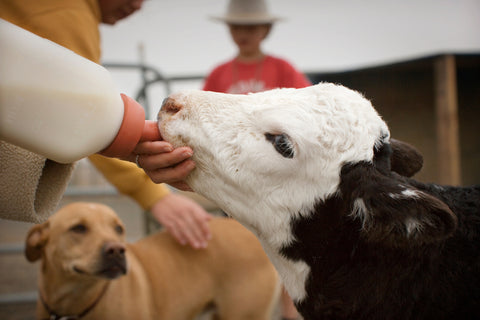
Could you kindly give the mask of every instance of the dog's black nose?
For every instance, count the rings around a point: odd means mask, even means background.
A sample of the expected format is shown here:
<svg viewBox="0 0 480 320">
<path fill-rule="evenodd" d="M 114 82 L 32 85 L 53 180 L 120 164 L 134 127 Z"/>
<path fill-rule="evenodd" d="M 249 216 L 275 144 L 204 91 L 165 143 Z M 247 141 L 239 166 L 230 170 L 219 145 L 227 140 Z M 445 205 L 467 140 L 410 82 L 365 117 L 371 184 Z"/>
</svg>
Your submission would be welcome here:
<svg viewBox="0 0 480 320">
<path fill-rule="evenodd" d="M 103 251 L 103 255 L 107 258 L 122 258 L 125 254 L 125 245 L 121 243 L 114 242 L 110 242 L 105 244 L 102 251 Z"/>
<path fill-rule="evenodd" d="M 125 255 L 126 248 L 124 244 L 116 242 L 109 242 L 104 244 L 102 248 L 102 262 L 100 268 L 99 275 L 103 276 L 110 279 L 114 279 L 122 275 L 126 274 L 127 270 L 126 253 Z"/>
</svg>

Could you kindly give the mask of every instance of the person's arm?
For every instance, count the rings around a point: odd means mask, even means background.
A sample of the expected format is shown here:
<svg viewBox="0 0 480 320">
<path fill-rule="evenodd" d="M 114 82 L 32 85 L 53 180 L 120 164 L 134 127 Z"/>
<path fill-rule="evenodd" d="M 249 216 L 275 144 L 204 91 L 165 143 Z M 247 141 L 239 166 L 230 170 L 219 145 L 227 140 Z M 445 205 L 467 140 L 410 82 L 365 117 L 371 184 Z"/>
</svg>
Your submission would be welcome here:
<svg viewBox="0 0 480 320">
<path fill-rule="evenodd" d="M 211 217 L 199 204 L 185 196 L 173 193 L 169 193 L 153 205 L 150 209 L 152 214 L 160 224 L 164 226 L 176 240 L 182 244 L 188 244 L 194 248 L 205 248 L 211 236 L 210 229 L 208 223 Z M 175 149 L 168 143 L 164 141 L 148 141 L 146 142 L 141 142 L 130 156 L 125 159 L 139 164 L 152 181 L 160 183 L 166 182 L 180 189 L 190 191 L 190 187 L 183 181 L 195 166 L 194 162 L 190 158 L 192 154 L 192 149 L 185 147 Z"/>
<path fill-rule="evenodd" d="M 130 197 L 138 203 L 144 210 L 148 210 L 159 200 L 171 192 L 169 190 L 164 184 L 156 184 L 147 176 L 143 170 L 139 168 L 133 163 L 103 156 L 97 154 L 89 157 L 90 161 L 105 178 L 121 193 Z"/>
<path fill-rule="evenodd" d="M 57 208 L 73 171 L 74 164 L 60 164 L 2 141 L 0 141 L 0 179 L 4 188 L 0 188 L 0 216 L 3 218 L 37 223 L 45 221 Z M 98 37 L 98 30 L 94 12 L 90 11 L 87 1 L 67 1 L 59 0 L 33 1 L 1 0 L 0 5 L 0 18 L 8 21 L 40 36 L 51 40 L 71 49 L 70 45 L 77 37 L 76 31 L 80 30 L 83 36 L 94 42 Z M 94 57 L 99 46 L 91 47 L 87 45 L 78 47 L 87 55 Z M 83 24 L 85 18 L 89 21 L 93 21 L 92 28 Z"/>
<path fill-rule="evenodd" d="M 171 233 L 174 238 L 183 245 L 187 244 L 197 249 L 206 247 L 211 235 L 208 222 L 212 217 L 200 205 L 187 197 L 173 193 L 163 184 L 155 184 L 147 174 L 134 163 L 104 157 L 100 155 L 93 155 L 88 158 L 104 176 L 110 182 L 122 193 L 132 198 L 146 210 L 149 210 L 154 218 Z M 159 182 L 170 181 L 175 185 L 175 181 L 179 181 L 177 186 L 182 187 L 183 182 L 179 182 L 191 171 L 184 171 L 182 166 L 174 168 L 177 161 L 186 161 L 192 164 L 192 160 L 184 160 L 184 153 L 169 152 L 171 149 L 167 143 L 162 141 L 157 141 L 153 143 L 143 143 L 148 146 L 152 145 L 161 147 L 148 152 L 156 152 L 161 149 L 167 152 L 154 155 L 152 159 L 147 156 L 136 159 L 140 165 L 144 160 L 148 163 L 153 160 L 157 161 L 155 172 Z M 187 156 L 191 154 L 187 147 Z M 163 164 L 166 168 L 161 167 Z"/>
</svg>

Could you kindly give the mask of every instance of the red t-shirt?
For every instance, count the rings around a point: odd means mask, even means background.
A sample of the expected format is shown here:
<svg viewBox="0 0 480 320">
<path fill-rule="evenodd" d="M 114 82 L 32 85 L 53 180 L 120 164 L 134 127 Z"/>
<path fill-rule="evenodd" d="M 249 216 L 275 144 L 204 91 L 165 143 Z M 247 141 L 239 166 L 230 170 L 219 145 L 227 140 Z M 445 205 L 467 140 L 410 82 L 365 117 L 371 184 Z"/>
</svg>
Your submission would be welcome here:
<svg viewBox="0 0 480 320">
<path fill-rule="evenodd" d="M 235 59 L 220 65 L 213 70 L 206 79 L 203 90 L 228 93 L 243 94 L 251 92 L 259 92 L 276 88 L 300 88 L 312 85 L 311 83 L 305 76 L 286 61 L 282 59 L 267 55 L 261 62 L 247 63 L 240 62 Z"/>
</svg>

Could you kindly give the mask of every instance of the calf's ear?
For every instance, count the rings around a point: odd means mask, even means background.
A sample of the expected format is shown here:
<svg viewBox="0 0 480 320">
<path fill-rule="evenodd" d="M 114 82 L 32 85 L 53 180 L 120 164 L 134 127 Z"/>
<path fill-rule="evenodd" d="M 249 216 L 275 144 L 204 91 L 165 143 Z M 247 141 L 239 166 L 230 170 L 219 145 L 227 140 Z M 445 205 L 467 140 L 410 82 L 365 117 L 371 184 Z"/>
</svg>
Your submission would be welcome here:
<svg viewBox="0 0 480 320">
<path fill-rule="evenodd" d="M 362 221 L 361 235 L 368 241 L 380 242 L 386 245 L 399 246 L 431 243 L 443 240 L 451 236 L 457 227 L 457 218 L 447 205 L 439 199 L 427 193 L 408 185 L 404 180 L 397 179 L 394 175 L 390 176 L 378 172 L 371 164 L 359 164 L 351 167 L 343 176 L 342 188 L 342 194 L 349 198 L 351 205 L 351 216 Z"/>
<path fill-rule="evenodd" d="M 390 159 L 391 166 L 391 170 L 401 175 L 406 177 L 410 177 L 417 173 L 422 168 L 423 164 L 423 157 L 417 149 L 411 145 L 405 142 L 391 138 L 390 141 L 392 152 Z"/>
<path fill-rule="evenodd" d="M 25 247 L 25 256 L 29 262 L 33 262 L 41 258 L 43 250 L 48 240 L 49 221 L 33 226 L 29 231 L 27 235 Z"/>
</svg>

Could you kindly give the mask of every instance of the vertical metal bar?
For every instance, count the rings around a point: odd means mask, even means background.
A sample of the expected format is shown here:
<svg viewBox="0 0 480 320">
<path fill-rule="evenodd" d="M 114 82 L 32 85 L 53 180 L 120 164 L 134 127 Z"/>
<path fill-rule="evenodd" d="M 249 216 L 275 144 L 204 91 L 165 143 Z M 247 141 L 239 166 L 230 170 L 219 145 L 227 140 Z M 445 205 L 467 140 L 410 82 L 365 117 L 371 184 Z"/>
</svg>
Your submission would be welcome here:
<svg viewBox="0 0 480 320">
<path fill-rule="evenodd" d="M 145 115 L 146 119 L 150 119 L 150 107 L 148 98 L 147 89 L 146 85 L 148 81 L 147 74 L 147 69 L 145 63 L 145 50 L 144 45 L 141 41 L 138 45 L 138 49 L 140 65 L 140 70 L 142 81 L 142 88 L 145 88 L 145 90 L 142 97 L 143 99 L 142 104 L 145 110 Z"/>
</svg>

